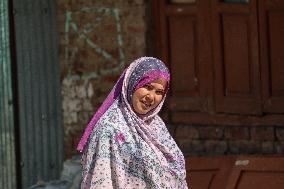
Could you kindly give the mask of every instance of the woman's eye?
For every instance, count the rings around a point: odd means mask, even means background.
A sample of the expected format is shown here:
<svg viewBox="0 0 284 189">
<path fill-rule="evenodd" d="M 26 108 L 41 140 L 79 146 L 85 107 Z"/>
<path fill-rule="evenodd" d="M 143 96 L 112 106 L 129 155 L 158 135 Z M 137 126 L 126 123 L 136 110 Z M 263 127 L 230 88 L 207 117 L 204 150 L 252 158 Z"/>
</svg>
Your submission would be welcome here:
<svg viewBox="0 0 284 189">
<path fill-rule="evenodd" d="M 160 95 L 164 95 L 164 92 L 162 91 L 156 91 L 156 94 Z"/>
<path fill-rule="evenodd" d="M 149 90 L 152 90 L 152 86 L 147 84 L 143 87 Z"/>
</svg>

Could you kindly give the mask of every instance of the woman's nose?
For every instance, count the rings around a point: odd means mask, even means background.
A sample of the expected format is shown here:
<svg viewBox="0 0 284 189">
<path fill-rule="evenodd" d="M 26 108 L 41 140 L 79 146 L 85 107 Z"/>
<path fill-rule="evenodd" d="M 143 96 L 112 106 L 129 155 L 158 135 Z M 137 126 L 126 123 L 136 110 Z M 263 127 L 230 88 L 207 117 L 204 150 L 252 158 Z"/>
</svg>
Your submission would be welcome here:
<svg viewBox="0 0 284 189">
<path fill-rule="evenodd" d="M 152 103 L 154 100 L 154 95 L 152 93 L 148 93 L 146 96 L 146 100 L 148 103 Z"/>
</svg>

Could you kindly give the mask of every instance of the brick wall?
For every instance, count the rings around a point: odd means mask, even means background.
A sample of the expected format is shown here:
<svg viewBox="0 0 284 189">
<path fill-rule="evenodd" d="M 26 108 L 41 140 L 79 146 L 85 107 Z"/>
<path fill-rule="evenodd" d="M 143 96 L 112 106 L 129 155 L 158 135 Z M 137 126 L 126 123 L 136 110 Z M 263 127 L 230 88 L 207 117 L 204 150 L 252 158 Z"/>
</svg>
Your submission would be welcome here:
<svg viewBox="0 0 284 189">
<path fill-rule="evenodd" d="M 236 154 L 284 154 L 284 128 L 279 126 L 205 126 L 197 125 L 199 126 L 181 125 L 170 125 L 169 127 L 172 133 L 178 144 L 182 150 L 186 155 L 213 155 Z"/>
<path fill-rule="evenodd" d="M 87 1 L 81 0 L 57 0 L 57 6 L 58 24 L 60 47 L 60 58 L 62 89 L 63 113 L 63 120 L 65 135 L 65 150 L 66 158 L 70 157 L 76 153 L 75 147 L 87 123 L 95 111 L 105 98 L 113 86 L 116 80 L 125 66 L 138 57 L 146 55 L 146 42 L 145 38 L 146 30 L 145 21 L 147 18 L 146 11 L 147 2 L 140 0 L 91 0 Z"/>
<path fill-rule="evenodd" d="M 141 56 L 154 54 L 153 21 L 151 17 L 150 1 L 142 0 L 91 0 L 87 1 L 79 0 L 58 0 L 58 25 L 60 44 L 60 56 L 63 106 L 63 120 L 65 135 L 65 151 L 66 159 L 77 153 L 75 148 L 88 121 L 110 91 L 123 68 L 133 60 Z M 170 125 L 169 127 L 178 144 L 186 155 L 212 155 L 235 154 L 280 154 L 284 153 L 284 128 L 277 126 L 232 126 Z"/>
</svg>

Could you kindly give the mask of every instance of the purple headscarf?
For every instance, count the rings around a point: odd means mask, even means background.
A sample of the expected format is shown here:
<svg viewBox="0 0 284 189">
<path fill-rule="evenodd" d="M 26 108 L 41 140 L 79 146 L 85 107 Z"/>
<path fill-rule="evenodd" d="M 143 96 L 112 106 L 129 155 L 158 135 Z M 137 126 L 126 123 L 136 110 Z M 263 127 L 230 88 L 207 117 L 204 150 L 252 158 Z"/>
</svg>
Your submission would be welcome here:
<svg viewBox="0 0 284 189">
<path fill-rule="evenodd" d="M 150 57 L 143 57 L 134 61 L 123 73 L 107 98 L 91 120 L 78 146 L 78 150 L 83 151 L 82 160 L 83 169 L 81 187 L 82 189 L 103 188 L 156 188 L 170 188 L 187 189 L 184 156 L 173 139 L 170 135 L 163 121 L 157 114 L 160 110 L 164 102 L 166 94 L 165 94 L 159 105 L 144 115 L 139 115 L 135 113 L 132 107 L 132 96 L 135 90 L 157 79 L 162 78 L 166 79 L 167 83 L 166 93 L 169 86 L 170 75 L 168 70 L 164 64 L 158 59 Z"/>
<path fill-rule="evenodd" d="M 122 88 L 122 84 L 127 82 L 124 82 L 125 78 L 125 72 L 130 72 L 132 73 L 128 76 L 132 78 L 131 79 L 128 84 L 127 89 L 127 99 L 130 104 L 133 92 L 137 89 L 144 86 L 144 85 L 153 81 L 159 78 L 163 78 L 168 81 L 167 88 L 169 87 L 170 74 L 167 68 L 161 60 L 151 57 L 141 57 L 133 62 L 122 74 L 108 96 L 105 100 L 101 106 L 94 115 L 91 120 L 88 124 L 82 137 L 77 147 L 78 151 L 82 152 L 95 125 L 100 118 L 107 110 L 112 104 L 121 94 Z M 164 102 L 160 103 L 160 108 L 163 103 Z"/>
</svg>

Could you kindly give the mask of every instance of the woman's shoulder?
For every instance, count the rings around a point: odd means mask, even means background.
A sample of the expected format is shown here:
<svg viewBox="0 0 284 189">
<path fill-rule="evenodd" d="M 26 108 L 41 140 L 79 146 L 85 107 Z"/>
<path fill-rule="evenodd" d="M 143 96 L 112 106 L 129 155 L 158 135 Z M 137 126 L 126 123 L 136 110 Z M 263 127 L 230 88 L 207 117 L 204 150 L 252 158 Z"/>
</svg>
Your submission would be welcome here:
<svg viewBox="0 0 284 189">
<path fill-rule="evenodd" d="M 163 124 L 164 124 L 164 122 L 160 116 L 158 115 L 155 116 L 155 121 L 157 121 Z"/>
<path fill-rule="evenodd" d="M 125 125 L 125 121 L 123 117 L 122 113 L 118 106 L 117 102 L 115 102 L 102 116 L 98 121 L 96 125 L 98 130 L 106 132 L 111 132 L 120 127 L 124 125 Z"/>
<path fill-rule="evenodd" d="M 156 115 L 152 123 L 152 125 L 155 129 L 156 127 L 157 132 L 161 133 L 160 134 L 162 133 L 167 135 L 169 134 L 168 129 L 165 123 L 160 116 Z"/>
<path fill-rule="evenodd" d="M 161 128 L 167 127 L 166 126 L 163 120 L 162 119 L 159 115 L 156 115 L 153 120 L 152 124 L 154 124 L 158 127 Z"/>
</svg>

